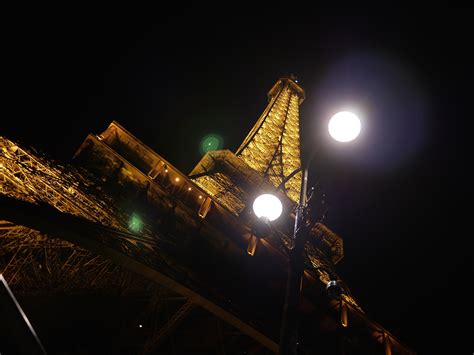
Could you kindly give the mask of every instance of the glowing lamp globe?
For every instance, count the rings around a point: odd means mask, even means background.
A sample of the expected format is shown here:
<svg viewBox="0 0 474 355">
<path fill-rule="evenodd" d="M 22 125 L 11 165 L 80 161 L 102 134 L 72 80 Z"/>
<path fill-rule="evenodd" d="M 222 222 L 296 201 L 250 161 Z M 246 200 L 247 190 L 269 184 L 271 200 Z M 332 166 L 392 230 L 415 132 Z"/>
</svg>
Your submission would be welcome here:
<svg viewBox="0 0 474 355">
<path fill-rule="evenodd" d="M 258 218 L 265 218 L 269 220 L 269 221 L 273 221 L 277 219 L 282 213 L 283 207 L 281 202 L 275 195 L 269 194 L 262 194 L 256 198 L 253 204 L 253 210 L 255 214 Z"/>
<path fill-rule="evenodd" d="M 329 133 L 334 140 L 341 142 L 347 142 L 351 141 L 356 138 L 359 134 L 361 130 L 361 123 L 358 117 L 354 113 L 346 111 L 342 111 L 335 114 L 330 120 L 328 126 Z"/>
</svg>

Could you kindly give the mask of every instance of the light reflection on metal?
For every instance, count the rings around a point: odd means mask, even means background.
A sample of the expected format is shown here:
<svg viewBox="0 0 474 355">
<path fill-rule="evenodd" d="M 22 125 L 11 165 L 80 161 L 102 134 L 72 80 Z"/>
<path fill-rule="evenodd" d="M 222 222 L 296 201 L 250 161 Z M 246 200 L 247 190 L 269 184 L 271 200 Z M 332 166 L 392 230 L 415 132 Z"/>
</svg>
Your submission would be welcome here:
<svg viewBox="0 0 474 355">
<path fill-rule="evenodd" d="M 385 355 L 392 355 L 391 344 L 390 338 L 384 331 L 383 335 L 383 339 L 385 352 Z"/>
<path fill-rule="evenodd" d="M 342 327 L 346 328 L 348 325 L 348 317 L 347 306 L 343 298 L 341 298 L 340 303 L 340 309 L 341 323 Z"/>
<path fill-rule="evenodd" d="M 247 252 L 250 256 L 254 256 L 256 249 L 258 241 L 258 238 L 253 234 L 251 234 L 248 243 Z"/>
<path fill-rule="evenodd" d="M 203 201 L 198 212 L 199 217 L 203 218 L 204 219 L 208 213 L 211 207 L 212 198 L 206 197 Z M 201 199 L 201 196 L 200 197 Z"/>
<path fill-rule="evenodd" d="M 164 164 L 161 162 L 159 162 L 149 171 L 148 175 L 151 179 L 155 179 L 158 175 L 159 173 L 163 168 Z"/>
</svg>

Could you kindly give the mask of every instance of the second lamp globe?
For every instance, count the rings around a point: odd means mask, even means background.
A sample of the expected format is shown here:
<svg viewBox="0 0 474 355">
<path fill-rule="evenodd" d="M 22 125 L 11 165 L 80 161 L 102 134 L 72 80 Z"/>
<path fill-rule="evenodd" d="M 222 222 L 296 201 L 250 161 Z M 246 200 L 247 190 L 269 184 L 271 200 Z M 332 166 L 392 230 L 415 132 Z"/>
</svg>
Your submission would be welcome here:
<svg viewBox="0 0 474 355">
<path fill-rule="evenodd" d="M 347 142 L 351 141 L 356 138 L 359 134 L 361 130 L 361 123 L 358 117 L 354 113 L 347 111 L 343 111 L 335 114 L 330 120 L 328 126 L 329 133 L 336 141 L 343 142 Z"/>
<path fill-rule="evenodd" d="M 335 114 L 329 121 L 328 127 L 331 137 L 340 142 L 347 142 L 351 141 L 357 137 L 361 130 L 361 123 L 358 117 L 354 113 L 347 111 L 342 111 Z M 253 211 L 258 218 L 263 218 L 269 221 L 274 221 L 281 216 L 283 209 L 281 201 L 274 194 L 262 194 L 256 198 L 253 204 Z"/>
</svg>

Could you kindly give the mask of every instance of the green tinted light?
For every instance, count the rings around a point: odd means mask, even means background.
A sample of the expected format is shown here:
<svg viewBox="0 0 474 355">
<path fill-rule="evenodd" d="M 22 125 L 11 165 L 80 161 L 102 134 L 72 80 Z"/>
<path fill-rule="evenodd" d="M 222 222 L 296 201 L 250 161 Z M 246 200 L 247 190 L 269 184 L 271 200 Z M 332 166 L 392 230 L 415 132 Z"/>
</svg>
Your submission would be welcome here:
<svg viewBox="0 0 474 355">
<path fill-rule="evenodd" d="M 130 218 L 128 226 L 130 230 L 136 233 L 141 232 L 143 225 L 143 223 L 141 219 L 138 214 L 134 213 L 133 212 Z"/>
<path fill-rule="evenodd" d="M 209 151 L 221 149 L 223 140 L 222 137 L 216 134 L 208 134 L 201 140 L 200 149 L 201 153 L 204 154 Z"/>
</svg>

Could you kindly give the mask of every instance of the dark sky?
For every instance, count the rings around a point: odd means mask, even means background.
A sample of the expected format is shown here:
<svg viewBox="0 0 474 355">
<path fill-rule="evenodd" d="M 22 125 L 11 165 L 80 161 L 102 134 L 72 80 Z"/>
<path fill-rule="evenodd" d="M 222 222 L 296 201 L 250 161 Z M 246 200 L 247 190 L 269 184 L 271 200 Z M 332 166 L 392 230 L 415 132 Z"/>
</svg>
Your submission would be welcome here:
<svg viewBox="0 0 474 355">
<path fill-rule="evenodd" d="M 316 148 L 319 153 L 312 170 L 312 181 L 319 181 L 330 207 L 325 223 L 344 238 L 345 256 L 338 269 L 369 316 L 384 325 L 421 354 L 432 354 L 434 350 L 451 349 L 452 353 L 471 353 L 473 348 L 462 321 L 472 318 L 469 289 L 472 282 L 471 229 L 465 229 L 470 203 L 466 179 L 472 158 L 467 158 L 468 113 L 462 102 L 472 90 L 472 62 L 467 59 L 473 43 L 472 11 L 464 8 L 417 11 L 386 9 L 376 12 L 303 8 L 296 3 L 258 8 L 237 9 L 228 4 L 219 9 L 197 5 L 161 9 L 103 8 L 75 8 L 41 7 L 13 11 L 2 37 L 4 95 L 0 134 L 33 146 L 58 159 L 69 160 L 88 133 L 101 133 L 113 119 L 117 121 L 181 170 L 187 174 L 200 159 L 199 142 L 208 132 L 222 135 L 224 148 L 235 151 L 265 107 L 267 92 L 279 77 L 295 73 L 308 96 L 300 111 L 305 153 Z M 362 118 L 363 130 L 359 140 L 350 145 L 339 145 L 327 139 L 325 126 L 331 114 L 340 109 L 354 109 Z"/>
</svg>

